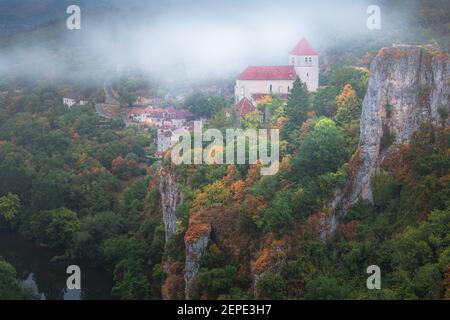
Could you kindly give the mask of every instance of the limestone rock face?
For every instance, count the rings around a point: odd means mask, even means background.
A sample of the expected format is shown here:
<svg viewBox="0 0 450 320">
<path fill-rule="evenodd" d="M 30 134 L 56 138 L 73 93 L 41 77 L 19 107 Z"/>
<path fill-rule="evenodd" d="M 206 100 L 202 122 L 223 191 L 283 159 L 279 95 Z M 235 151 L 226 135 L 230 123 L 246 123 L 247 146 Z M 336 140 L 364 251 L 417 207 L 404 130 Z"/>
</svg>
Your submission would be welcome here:
<svg viewBox="0 0 450 320">
<path fill-rule="evenodd" d="M 191 287 L 193 281 L 197 275 L 200 268 L 200 259 L 209 244 L 210 238 L 211 227 L 208 225 L 195 239 L 185 240 L 186 251 L 185 272 L 185 297 L 187 300 L 191 299 Z"/>
<path fill-rule="evenodd" d="M 177 229 L 177 224 L 178 218 L 176 214 L 176 209 L 178 201 L 180 196 L 179 187 L 176 180 L 176 176 L 174 171 L 169 168 L 160 167 L 159 176 L 159 189 L 161 197 L 161 204 L 163 216 L 164 225 L 165 229 L 165 237 L 166 243 L 173 235 Z"/>
<path fill-rule="evenodd" d="M 420 46 L 399 45 L 388 48 L 382 48 L 371 64 L 368 88 L 362 107 L 360 140 L 359 147 L 350 164 L 351 170 L 346 190 L 338 190 L 335 197 L 331 203 L 331 212 L 339 211 L 342 215 L 360 198 L 372 203 L 373 197 L 370 184 L 372 175 L 377 171 L 389 144 L 401 144 L 408 143 L 413 134 L 425 123 L 431 123 L 437 125 L 449 125 L 448 113 L 449 107 L 449 64 L 448 57 L 433 46 Z M 336 215 L 330 216 L 329 227 L 332 232 L 336 225 Z M 447 117 L 442 119 L 443 110 L 447 110 Z"/>
</svg>

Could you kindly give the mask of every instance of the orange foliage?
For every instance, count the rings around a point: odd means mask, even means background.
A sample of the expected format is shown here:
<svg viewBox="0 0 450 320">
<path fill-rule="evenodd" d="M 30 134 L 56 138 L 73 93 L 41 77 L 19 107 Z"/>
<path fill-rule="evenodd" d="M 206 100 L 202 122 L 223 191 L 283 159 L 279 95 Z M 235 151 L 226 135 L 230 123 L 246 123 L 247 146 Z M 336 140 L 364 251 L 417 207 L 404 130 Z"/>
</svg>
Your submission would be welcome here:
<svg viewBox="0 0 450 320">
<path fill-rule="evenodd" d="M 272 262 L 272 249 L 270 248 L 264 248 L 256 260 L 253 265 L 253 272 L 258 275 L 268 270 Z"/>
<path fill-rule="evenodd" d="M 186 232 L 185 236 L 185 240 L 186 244 L 191 244 L 199 239 L 204 236 L 209 236 L 211 229 L 211 224 L 207 222 L 208 218 L 202 211 L 198 211 L 191 214 L 189 222 L 189 226 Z"/>
<path fill-rule="evenodd" d="M 450 264 L 447 269 L 447 271 L 444 276 L 443 283 L 443 290 L 444 288 L 443 299 L 446 300 L 450 300 Z"/>
<path fill-rule="evenodd" d="M 234 183 L 230 187 L 233 193 L 233 198 L 237 200 L 242 199 L 242 198 L 245 194 L 246 190 L 247 190 L 246 185 L 243 180 L 239 180 Z"/>
<path fill-rule="evenodd" d="M 336 100 L 338 105 L 338 109 L 341 108 L 343 108 L 347 102 L 348 101 L 351 99 L 357 99 L 357 95 L 351 84 L 346 84 L 342 92 L 339 96 L 336 97 Z"/>
<path fill-rule="evenodd" d="M 266 204 L 263 199 L 260 198 L 252 195 L 247 195 L 246 198 L 245 202 L 247 207 L 247 213 L 251 215 L 252 216 L 259 212 L 266 207 Z"/>
<path fill-rule="evenodd" d="M 358 221 L 351 221 L 345 224 L 340 224 L 338 228 L 338 233 L 342 234 L 347 240 L 352 240 L 357 230 L 359 225 Z"/>
<path fill-rule="evenodd" d="M 285 259 L 288 248 L 286 242 L 283 240 L 274 240 L 269 246 L 262 249 L 254 263 L 252 265 L 253 273 L 257 275 L 261 274 L 279 266 L 280 262 L 281 262 Z"/>
<path fill-rule="evenodd" d="M 305 233 L 309 235 L 314 237 L 318 237 L 322 232 L 326 231 L 327 225 L 327 217 L 326 213 L 320 212 L 317 213 L 308 217 L 307 221 L 305 222 L 304 229 Z"/>
<path fill-rule="evenodd" d="M 164 264 L 164 270 L 167 275 L 167 277 L 161 287 L 161 293 L 164 300 L 177 300 L 184 299 L 184 277 L 182 276 L 184 268 L 179 262 L 169 261 Z"/>
<path fill-rule="evenodd" d="M 312 127 L 313 124 L 313 120 L 310 118 L 304 122 L 299 130 L 299 132 L 300 138 L 304 138 L 310 131 Z"/>
<path fill-rule="evenodd" d="M 281 116 L 277 118 L 275 127 L 274 128 L 280 129 L 282 128 L 284 123 L 287 119 L 286 117 L 282 116 Z"/>
<path fill-rule="evenodd" d="M 247 178 L 244 183 L 248 186 L 253 184 L 259 180 L 261 176 L 260 173 L 261 169 L 261 165 L 259 161 L 255 164 L 250 166 L 248 173 Z"/>
<path fill-rule="evenodd" d="M 235 165 L 229 165 L 227 168 L 227 174 L 224 178 L 223 181 L 226 185 L 227 184 L 237 179 L 238 178 L 238 174 L 237 169 Z"/>
</svg>

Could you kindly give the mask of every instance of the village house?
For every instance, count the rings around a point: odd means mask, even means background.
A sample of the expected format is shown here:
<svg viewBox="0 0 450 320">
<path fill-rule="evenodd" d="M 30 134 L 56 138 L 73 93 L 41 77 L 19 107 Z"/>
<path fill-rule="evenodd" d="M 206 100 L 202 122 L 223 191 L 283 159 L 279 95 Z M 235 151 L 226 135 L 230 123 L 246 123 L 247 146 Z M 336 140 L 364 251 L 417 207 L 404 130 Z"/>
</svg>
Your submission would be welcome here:
<svg viewBox="0 0 450 320">
<path fill-rule="evenodd" d="M 235 103 L 239 103 L 244 98 L 254 103 L 257 98 L 265 95 L 276 94 L 286 97 L 289 93 L 293 86 L 294 81 L 298 77 L 305 83 L 309 91 L 313 92 L 317 91 L 319 84 L 319 57 L 317 52 L 312 47 L 307 40 L 303 38 L 288 55 L 288 66 L 250 66 L 239 75 L 236 80 L 235 91 Z"/>
<path fill-rule="evenodd" d="M 146 98 L 147 97 L 138 96 L 135 101 L 134 104 L 134 106 L 144 106 L 149 105 L 153 102 L 152 99 Z"/>
<path fill-rule="evenodd" d="M 149 105 L 146 109 L 134 107 L 136 108 L 131 108 L 128 112 L 128 117 L 129 121 L 131 121 L 135 123 L 149 123 L 150 121 L 151 114 L 153 110 L 154 109 L 150 106 Z"/>
<path fill-rule="evenodd" d="M 161 155 L 166 151 L 172 146 L 172 138 L 173 134 L 172 130 L 168 129 L 161 129 L 159 130 L 158 131 L 157 152 L 158 155 Z"/>
<path fill-rule="evenodd" d="M 8 91 L 3 91 L 5 92 L 0 92 L 0 101 L 4 99 L 5 99 L 8 94 Z"/>
<path fill-rule="evenodd" d="M 192 131 L 193 128 L 189 127 L 182 127 L 178 128 L 170 127 L 165 127 L 163 128 L 158 130 L 157 153 L 157 155 L 163 155 L 166 151 L 172 147 L 178 142 L 178 138 L 181 133 Z"/>
<path fill-rule="evenodd" d="M 63 95 L 63 104 L 68 107 L 70 108 L 74 105 L 84 105 L 88 104 L 88 102 L 84 97 L 79 94 L 72 92 L 68 92 Z"/>
<path fill-rule="evenodd" d="M 150 106 L 144 109 L 135 107 L 128 110 L 127 115 L 128 121 L 137 124 L 144 124 L 151 125 L 157 128 L 172 127 L 176 129 L 184 126 L 189 118 L 191 117 L 191 113 L 189 111 L 181 109 L 181 110 L 170 107 L 166 109 L 160 108 L 154 108 Z"/>
</svg>

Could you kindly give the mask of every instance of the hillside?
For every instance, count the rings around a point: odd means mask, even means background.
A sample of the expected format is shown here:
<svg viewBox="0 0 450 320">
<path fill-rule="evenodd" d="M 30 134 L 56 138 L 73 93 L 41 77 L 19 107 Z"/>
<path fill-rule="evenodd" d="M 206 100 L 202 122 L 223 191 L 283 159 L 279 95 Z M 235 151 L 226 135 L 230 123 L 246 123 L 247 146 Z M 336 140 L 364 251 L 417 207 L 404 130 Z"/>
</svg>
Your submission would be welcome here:
<svg viewBox="0 0 450 320">
<path fill-rule="evenodd" d="M 405 19 L 389 19 L 384 30 L 349 34 L 324 34 L 320 40 L 320 89 L 311 93 L 297 77 L 286 98 L 269 93 L 255 103 L 256 110 L 242 117 L 237 114 L 233 94 L 225 95 L 235 86 L 232 78 L 212 76 L 184 78 L 184 65 L 168 53 L 179 50 L 201 56 L 203 48 L 172 38 L 159 42 L 149 36 L 142 45 L 123 27 L 138 16 L 123 1 L 80 2 L 95 9 L 86 18 L 86 26 L 102 29 L 101 37 L 90 37 L 91 28 L 68 34 L 60 9 L 68 2 L 52 0 L 23 2 L 0 0 L 0 21 L 4 22 L 0 36 L 0 228 L 56 254 L 50 263 L 72 264 L 76 260 L 100 269 L 114 283 L 107 295 L 117 299 L 237 299 L 342 300 L 348 299 L 429 300 L 450 299 L 450 134 L 449 71 L 450 17 L 448 4 L 443 0 L 413 0 L 404 9 L 399 1 L 379 1 L 390 17 L 409 17 Z M 174 165 L 171 150 L 158 154 L 158 129 L 153 125 L 125 121 L 129 114 L 108 120 L 96 112 L 96 103 L 120 100 L 122 111 L 134 110 L 137 98 L 147 98 L 143 108 L 187 110 L 190 120 L 206 119 L 204 128 L 213 128 L 224 134 L 228 128 L 255 129 L 280 129 L 278 173 L 262 177 L 260 163 L 217 165 Z M 24 288 L 14 266 L 0 256 L 0 299 L 38 299 L 38 295 Z M 150 54 L 167 44 L 170 49 L 153 65 L 164 64 L 160 69 L 129 68 L 121 64 Z M 378 265 L 383 276 L 380 290 L 367 290 L 367 269 Z M 88 99 L 87 105 L 65 106 L 62 97 L 74 92 Z M 155 14 L 180 7 L 183 1 L 175 0 L 166 8 L 161 1 L 151 4 Z M 265 47 L 276 46 L 277 39 L 267 37 Z M 165 69 L 167 60 L 174 60 L 175 69 Z M 61 298 L 63 289 L 50 287 Z M 138 18 L 154 18 L 141 11 Z M 217 43 L 232 41 L 223 36 Z"/>
</svg>

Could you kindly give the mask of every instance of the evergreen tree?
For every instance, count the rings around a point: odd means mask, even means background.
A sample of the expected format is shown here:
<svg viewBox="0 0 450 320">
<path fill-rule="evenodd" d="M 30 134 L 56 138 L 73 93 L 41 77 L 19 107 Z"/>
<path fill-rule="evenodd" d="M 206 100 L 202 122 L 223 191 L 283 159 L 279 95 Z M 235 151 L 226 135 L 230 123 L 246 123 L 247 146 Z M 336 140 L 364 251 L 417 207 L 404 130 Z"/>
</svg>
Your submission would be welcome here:
<svg viewBox="0 0 450 320">
<path fill-rule="evenodd" d="M 310 108 L 309 94 L 305 83 L 303 83 L 298 77 L 294 82 L 292 90 L 290 92 L 289 98 L 286 106 L 285 111 L 287 119 L 283 127 L 283 139 L 288 139 L 291 133 L 299 129 L 302 123 L 307 120 L 307 114 Z"/>
</svg>

